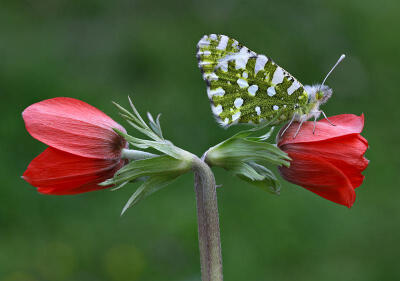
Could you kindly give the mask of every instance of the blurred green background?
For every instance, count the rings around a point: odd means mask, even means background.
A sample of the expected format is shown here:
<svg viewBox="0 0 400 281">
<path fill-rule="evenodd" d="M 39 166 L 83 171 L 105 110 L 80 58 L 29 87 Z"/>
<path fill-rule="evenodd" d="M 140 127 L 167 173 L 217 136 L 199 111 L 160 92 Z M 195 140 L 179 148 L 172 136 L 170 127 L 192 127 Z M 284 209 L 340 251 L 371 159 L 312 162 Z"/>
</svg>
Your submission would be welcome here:
<svg viewBox="0 0 400 281">
<path fill-rule="evenodd" d="M 102 191 L 74 196 L 43 196 L 20 178 L 30 161 L 46 147 L 25 132 L 21 112 L 29 105 L 44 99 L 60 96 L 75 97 L 96 106 L 124 125 L 110 101 L 127 105 L 127 96 L 131 95 L 140 111 L 163 112 L 162 122 L 166 137 L 183 148 L 200 155 L 210 146 L 233 134 L 236 129 L 223 130 L 214 122 L 195 56 L 197 42 L 203 34 L 216 33 L 231 35 L 256 52 L 267 54 L 305 84 L 319 83 L 342 52 L 348 56 L 327 82 L 334 90 L 334 96 L 323 108 L 330 115 L 344 113 L 365 114 L 366 124 L 363 134 L 371 144 L 366 156 L 371 160 L 364 184 L 357 191 L 357 201 L 351 210 L 325 200 L 299 187 L 284 182 L 280 197 L 274 196 L 252 187 L 220 169 L 215 169 L 217 182 L 224 185 L 218 190 L 225 280 L 294 280 L 355 281 L 400 280 L 399 260 L 400 256 L 399 157 L 399 101 L 400 1 L 347 0 L 267 1 L 177 1 L 89 1 L 67 0 L 60 1 L 2 0 L 0 4 L 0 43 L 1 149 L 0 178 L 0 281 L 77 281 L 168 280 L 189 281 L 200 280 L 196 214 L 192 174 L 185 175 L 172 185 L 150 197 L 121 217 L 118 213 L 137 186 L 133 185 L 116 192 Z"/>
</svg>

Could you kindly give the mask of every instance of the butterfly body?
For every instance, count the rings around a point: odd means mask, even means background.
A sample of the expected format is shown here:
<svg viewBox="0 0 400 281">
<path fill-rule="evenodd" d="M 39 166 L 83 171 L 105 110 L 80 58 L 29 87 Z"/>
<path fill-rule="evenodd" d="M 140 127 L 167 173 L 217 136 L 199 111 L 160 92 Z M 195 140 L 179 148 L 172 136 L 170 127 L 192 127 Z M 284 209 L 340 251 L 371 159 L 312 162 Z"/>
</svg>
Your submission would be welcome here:
<svg viewBox="0 0 400 281">
<path fill-rule="evenodd" d="M 318 118 L 321 112 L 318 107 L 327 101 L 332 94 L 332 90 L 326 86 L 315 85 L 311 86 L 304 86 L 290 74 L 265 55 L 257 54 L 241 44 L 236 40 L 224 35 L 211 34 L 203 37 L 199 42 L 197 56 L 203 77 L 207 84 L 207 91 L 211 104 L 213 114 L 221 125 L 226 127 L 238 123 L 251 123 L 256 124 L 266 121 L 272 124 L 278 124 L 289 121 L 303 121 L 313 118 Z"/>
</svg>

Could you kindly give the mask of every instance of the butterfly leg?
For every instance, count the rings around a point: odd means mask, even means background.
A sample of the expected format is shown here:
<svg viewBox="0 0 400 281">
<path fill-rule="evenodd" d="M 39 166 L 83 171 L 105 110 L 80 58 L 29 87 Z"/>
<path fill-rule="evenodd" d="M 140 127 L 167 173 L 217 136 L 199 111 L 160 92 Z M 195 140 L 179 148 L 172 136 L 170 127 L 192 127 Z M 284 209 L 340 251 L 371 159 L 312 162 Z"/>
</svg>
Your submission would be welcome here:
<svg viewBox="0 0 400 281">
<path fill-rule="evenodd" d="M 299 132 L 302 125 L 304 121 L 305 120 L 301 120 L 301 121 L 294 136 L 293 135 L 293 139 L 295 139 Z"/>
<path fill-rule="evenodd" d="M 337 125 L 334 124 L 329 120 L 324 112 L 325 111 L 321 111 L 321 112 L 326 120 L 328 121 L 330 125 L 335 126 Z"/>
<path fill-rule="evenodd" d="M 314 119 L 313 130 L 313 134 L 315 134 L 316 124 L 317 117 L 315 115 Z"/>
<path fill-rule="evenodd" d="M 284 134 L 291 125 L 293 122 L 295 118 L 295 114 L 294 114 L 291 120 L 286 127 L 282 132 L 280 135 L 281 136 L 285 135 Z"/>
</svg>

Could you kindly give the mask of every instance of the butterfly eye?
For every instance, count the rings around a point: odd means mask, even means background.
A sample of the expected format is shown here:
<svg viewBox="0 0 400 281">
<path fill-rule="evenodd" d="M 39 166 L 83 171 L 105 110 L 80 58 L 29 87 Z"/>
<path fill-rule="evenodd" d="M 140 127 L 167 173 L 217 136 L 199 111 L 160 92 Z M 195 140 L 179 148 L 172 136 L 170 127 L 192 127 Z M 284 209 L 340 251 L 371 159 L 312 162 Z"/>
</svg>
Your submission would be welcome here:
<svg viewBox="0 0 400 281">
<path fill-rule="evenodd" d="M 324 97 L 324 93 L 322 91 L 318 91 L 316 95 L 316 99 L 319 100 L 323 98 Z"/>
</svg>

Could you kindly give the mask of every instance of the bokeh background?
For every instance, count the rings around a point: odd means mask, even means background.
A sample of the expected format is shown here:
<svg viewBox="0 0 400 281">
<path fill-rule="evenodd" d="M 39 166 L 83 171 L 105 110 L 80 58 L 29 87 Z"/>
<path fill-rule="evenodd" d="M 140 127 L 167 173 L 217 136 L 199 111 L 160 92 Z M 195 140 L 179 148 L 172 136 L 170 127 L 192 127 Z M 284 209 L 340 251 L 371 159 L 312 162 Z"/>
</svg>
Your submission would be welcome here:
<svg viewBox="0 0 400 281">
<path fill-rule="evenodd" d="M 223 170 L 215 169 L 217 182 L 224 185 L 218 190 L 225 279 L 229 281 L 250 280 L 294 280 L 355 281 L 400 280 L 399 260 L 400 256 L 399 158 L 399 128 L 400 2 L 396 0 L 268 1 L 239 0 L 209 1 L 156 1 L 2 0 L 0 4 L 0 95 L 1 99 L 0 134 L 0 281 L 77 281 L 168 280 L 189 281 L 200 280 L 196 214 L 192 174 L 185 175 L 167 188 L 151 196 L 120 218 L 119 213 L 136 186 L 131 185 L 115 193 L 107 190 L 74 196 L 43 196 L 20 178 L 28 163 L 46 147 L 25 132 L 21 112 L 29 105 L 44 99 L 60 96 L 76 97 L 98 107 L 121 123 L 111 100 L 127 105 L 127 96 L 131 95 L 140 111 L 163 112 L 162 122 L 166 137 L 183 148 L 200 155 L 209 147 L 233 134 L 236 129 L 222 130 L 214 122 L 195 56 L 197 42 L 203 34 L 218 33 L 230 35 L 257 52 L 267 54 L 305 84 L 319 83 L 342 52 L 348 56 L 327 82 L 334 90 L 334 96 L 323 108 L 330 115 L 344 113 L 365 114 L 366 124 L 363 134 L 371 144 L 366 156 L 371 160 L 364 184 L 357 191 L 357 201 L 351 210 L 327 201 L 299 187 L 284 182 L 280 196 L 273 196 L 236 179 Z"/>
</svg>

